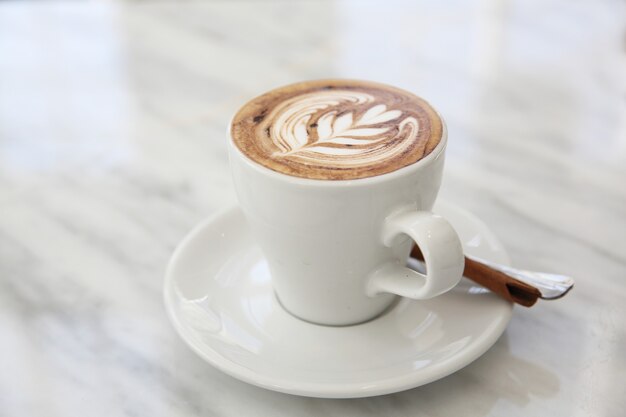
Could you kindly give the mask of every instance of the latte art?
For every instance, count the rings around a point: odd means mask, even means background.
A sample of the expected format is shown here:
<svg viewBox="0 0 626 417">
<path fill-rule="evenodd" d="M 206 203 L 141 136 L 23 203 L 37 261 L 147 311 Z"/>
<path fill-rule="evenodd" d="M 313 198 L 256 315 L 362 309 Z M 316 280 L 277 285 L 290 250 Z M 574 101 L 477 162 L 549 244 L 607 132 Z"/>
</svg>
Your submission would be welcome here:
<svg viewBox="0 0 626 417">
<path fill-rule="evenodd" d="M 377 160 L 391 158 L 396 154 L 401 154 L 418 134 L 418 121 L 409 115 L 401 120 L 402 110 L 389 110 L 385 104 L 376 104 L 375 98 L 370 94 L 340 90 L 307 94 L 286 101 L 274 110 L 274 122 L 271 128 L 270 137 L 279 150 L 274 153 L 275 158 L 285 157 L 306 162 L 326 161 L 325 163 L 342 167 L 355 166 L 372 163 Z M 399 146 L 387 146 L 389 142 L 399 135 L 404 136 Z M 346 103 L 364 111 L 345 111 Z"/>
<path fill-rule="evenodd" d="M 273 170 L 295 176 L 319 179 L 354 179 L 378 175 L 395 170 L 415 162 L 431 152 L 441 139 L 442 131 L 441 121 L 427 103 L 409 93 L 390 87 L 377 84 L 353 81 L 320 81 L 297 84 L 273 91 L 250 102 L 234 117 L 232 128 L 233 140 L 240 150 L 257 162 Z"/>
</svg>

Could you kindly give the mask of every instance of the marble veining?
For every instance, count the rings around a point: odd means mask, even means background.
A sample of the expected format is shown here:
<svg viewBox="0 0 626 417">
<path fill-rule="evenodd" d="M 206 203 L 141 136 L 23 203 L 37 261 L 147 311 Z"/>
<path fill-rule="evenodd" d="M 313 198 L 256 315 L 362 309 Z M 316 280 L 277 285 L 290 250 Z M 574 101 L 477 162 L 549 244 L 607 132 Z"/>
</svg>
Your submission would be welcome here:
<svg viewBox="0 0 626 417">
<path fill-rule="evenodd" d="M 381 3 L 354 1 L 291 2 L 286 0 L 230 2 L 1 2 L 0 7 L 0 370 L 0 416 L 178 416 L 199 415 L 348 416 L 381 415 L 450 416 L 622 416 L 626 407 L 624 380 L 626 373 L 626 185 L 626 62 L 623 44 L 626 21 L 625 4 L 611 0 L 595 2 L 492 0 L 447 3 L 395 1 Z M 233 113 L 243 101 L 281 84 L 327 77 L 361 78 L 397 85 L 428 99 L 446 118 L 449 138 L 447 162 L 441 197 L 481 216 L 504 242 L 516 267 L 559 272 L 577 277 L 576 287 L 564 300 L 540 303 L 531 309 L 516 308 L 508 330 L 491 350 L 470 366 L 440 381 L 404 393 L 359 400 L 318 400 L 279 394 L 246 385 L 211 368 L 184 346 L 166 319 L 162 299 L 163 270 L 179 239 L 198 221 L 235 201 L 226 154 L 226 127 Z"/>
</svg>

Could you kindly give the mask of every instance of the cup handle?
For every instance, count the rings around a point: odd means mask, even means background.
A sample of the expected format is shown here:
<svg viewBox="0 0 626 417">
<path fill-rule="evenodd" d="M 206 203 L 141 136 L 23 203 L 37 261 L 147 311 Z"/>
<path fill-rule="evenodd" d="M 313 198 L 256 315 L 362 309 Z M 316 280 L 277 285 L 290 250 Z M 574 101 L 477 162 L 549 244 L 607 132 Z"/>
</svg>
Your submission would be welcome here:
<svg viewBox="0 0 626 417">
<path fill-rule="evenodd" d="M 366 289 L 368 296 L 374 296 L 382 292 L 391 293 L 414 299 L 428 299 L 444 293 L 454 287 L 461 279 L 464 268 L 464 257 L 461 243 L 457 234 L 450 224 L 440 216 L 426 211 L 411 211 L 396 213 L 386 218 L 383 227 L 382 239 L 385 246 L 391 247 L 395 238 L 402 234 L 408 235 L 418 246 L 423 254 L 426 266 L 426 274 L 408 268 L 399 260 L 386 263 L 370 273 Z"/>
</svg>

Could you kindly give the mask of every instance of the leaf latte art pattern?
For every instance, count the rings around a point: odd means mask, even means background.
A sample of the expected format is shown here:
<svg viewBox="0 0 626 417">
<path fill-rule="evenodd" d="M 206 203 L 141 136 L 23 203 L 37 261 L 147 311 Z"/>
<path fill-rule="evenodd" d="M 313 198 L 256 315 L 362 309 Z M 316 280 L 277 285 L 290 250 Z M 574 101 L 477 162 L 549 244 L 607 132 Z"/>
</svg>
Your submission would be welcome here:
<svg viewBox="0 0 626 417">
<path fill-rule="evenodd" d="M 389 86 L 369 82 L 345 80 L 324 80 L 299 83 L 271 91 L 250 101 L 234 117 L 231 127 L 232 141 L 240 151 L 259 164 L 278 172 L 305 178 L 335 180 L 364 178 L 384 174 L 414 163 L 430 153 L 440 141 L 443 135 L 443 125 L 437 113 L 423 100 L 405 91 Z"/>
<path fill-rule="evenodd" d="M 414 140 L 419 131 L 418 121 L 410 116 L 402 118 L 402 111 L 387 108 L 386 104 L 376 104 L 375 98 L 370 94 L 358 92 L 337 90 L 307 94 L 287 101 L 275 108 L 270 135 L 271 139 L 279 150 L 273 156 L 314 161 L 322 161 L 339 166 L 349 166 L 360 165 L 391 157 L 404 151 L 403 143 L 407 145 Z M 346 110 L 347 103 L 355 110 Z"/>
</svg>

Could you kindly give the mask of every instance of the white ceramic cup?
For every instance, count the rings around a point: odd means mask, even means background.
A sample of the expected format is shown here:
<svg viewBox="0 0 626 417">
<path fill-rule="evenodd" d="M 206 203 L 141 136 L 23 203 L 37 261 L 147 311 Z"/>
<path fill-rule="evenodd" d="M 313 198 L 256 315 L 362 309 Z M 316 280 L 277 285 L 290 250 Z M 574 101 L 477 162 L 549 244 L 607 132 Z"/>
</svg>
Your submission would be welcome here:
<svg viewBox="0 0 626 417">
<path fill-rule="evenodd" d="M 279 173 L 255 163 L 239 150 L 231 139 L 229 143 L 230 164 L 240 205 L 254 236 L 267 260 L 276 294 L 283 307 L 293 315 L 307 321 L 327 325 L 351 325 L 374 318 L 390 306 L 398 295 L 415 299 L 428 299 L 448 291 L 459 282 L 465 266 L 461 243 L 455 231 L 446 220 L 430 211 L 439 190 L 443 168 L 447 134 L 444 126 L 441 142 L 431 153 L 415 163 L 387 174 L 356 180 L 317 180 L 300 178 Z M 424 254 L 427 271 L 424 275 L 405 266 L 414 241 Z"/>
</svg>

